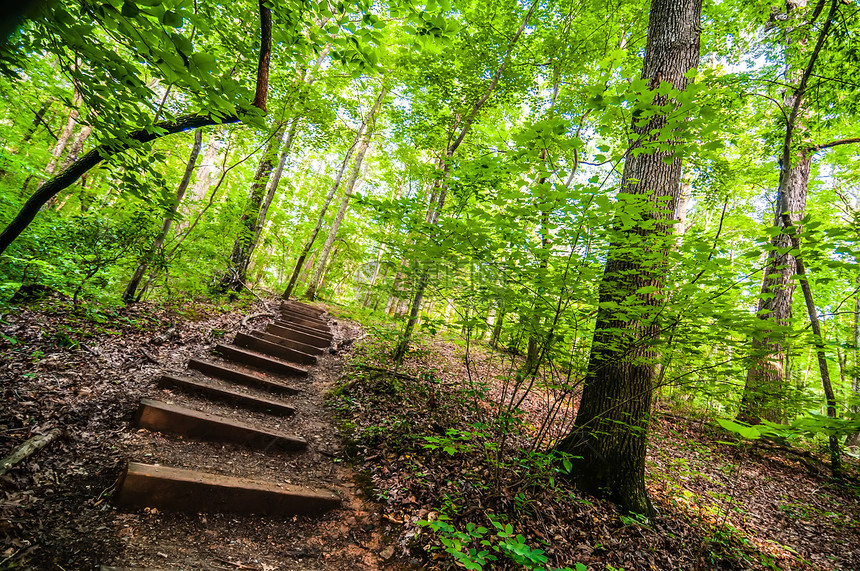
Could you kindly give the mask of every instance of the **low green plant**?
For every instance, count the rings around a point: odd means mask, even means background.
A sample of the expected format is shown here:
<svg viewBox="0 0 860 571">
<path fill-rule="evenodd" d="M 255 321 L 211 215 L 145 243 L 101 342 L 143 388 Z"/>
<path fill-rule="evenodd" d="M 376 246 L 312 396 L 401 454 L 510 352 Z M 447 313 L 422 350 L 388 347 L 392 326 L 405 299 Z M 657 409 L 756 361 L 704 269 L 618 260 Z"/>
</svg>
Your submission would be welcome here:
<svg viewBox="0 0 860 571">
<path fill-rule="evenodd" d="M 435 535 L 446 552 L 452 556 L 458 565 L 470 570 L 482 570 L 489 564 L 503 560 L 507 560 L 523 566 L 524 569 L 535 571 L 586 571 L 587 567 L 581 563 L 576 563 L 574 568 L 569 567 L 559 568 L 548 566 L 548 559 L 544 550 L 530 547 L 523 535 L 515 533 L 512 524 L 502 522 L 490 513 L 488 517 L 494 530 L 470 522 L 466 524 L 465 531 L 459 530 L 449 523 L 449 517 L 444 515 L 433 521 L 425 520 L 417 521 L 418 525 L 430 529 Z M 438 545 L 430 549 L 439 549 Z"/>
</svg>

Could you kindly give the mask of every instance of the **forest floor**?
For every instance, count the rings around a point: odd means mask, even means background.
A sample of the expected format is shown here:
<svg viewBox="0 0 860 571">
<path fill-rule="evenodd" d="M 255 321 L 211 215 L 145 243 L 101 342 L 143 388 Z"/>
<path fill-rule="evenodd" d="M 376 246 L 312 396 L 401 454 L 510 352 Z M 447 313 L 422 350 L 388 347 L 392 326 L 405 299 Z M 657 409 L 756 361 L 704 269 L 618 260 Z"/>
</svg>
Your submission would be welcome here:
<svg viewBox="0 0 860 571">
<path fill-rule="evenodd" d="M 649 442 L 645 482 L 658 516 L 650 520 L 622 514 L 609 503 L 579 494 L 563 477 L 564 465 L 545 454 L 548 444 L 568 431 L 578 403 L 539 378 L 526 395 L 527 380 L 515 392 L 512 380 L 523 359 L 476 344 L 437 339 L 416 347 L 396 374 L 386 373 L 393 343 L 370 339 L 356 348 L 335 402 L 342 427 L 351 439 L 348 449 L 362 474 L 368 495 L 380 501 L 383 520 L 398 523 L 397 554 L 421 561 L 425 569 L 455 569 L 453 562 L 484 565 L 484 569 L 522 569 L 525 564 L 604 570 L 775 569 L 860 570 L 860 483 L 857 457 L 845 457 L 845 482 L 831 480 L 824 444 L 799 449 L 762 442 L 737 442 L 712 419 L 698 412 L 676 410 L 658 402 Z M 508 430 L 499 430 L 499 403 L 523 400 Z"/>
<path fill-rule="evenodd" d="M 290 398 L 300 413 L 283 427 L 309 439 L 311 450 L 300 455 L 252 454 L 233 447 L 185 442 L 132 428 L 129 421 L 140 397 L 163 393 L 154 384 L 161 372 L 182 369 L 188 357 L 205 355 L 214 343 L 244 328 L 242 318 L 263 307 L 223 308 L 200 304 L 171 309 L 141 305 L 130 309 L 75 311 L 60 304 L 16 310 L 0 317 L 0 457 L 34 434 L 61 426 L 65 435 L 0 479 L 0 569 L 90 569 L 99 564 L 175 569 L 317 570 L 455 568 L 455 561 L 484 563 L 484 569 L 521 568 L 527 563 L 594 569 L 860 569 L 860 493 L 856 487 L 832 482 L 818 453 L 721 444 L 730 438 L 705 417 L 662 408 L 656 418 L 648 460 L 648 488 L 659 515 L 650 522 L 621 514 L 609 503 L 578 495 L 538 446 L 527 452 L 548 409 L 559 412 L 551 430 L 539 438 L 541 444 L 565 431 L 576 403 L 554 409 L 551 390 L 534 390 L 523 400 L 515 431 L 500 441 L 493 421 L 513 361 L 501 352 L 439 340 L 418 345 L 401 368 L 392 375 L 385 330 L 373 328 L 366 338 L 359 326 L 338 315 L 333 332 L 342 351 L 321 360 L 301 394 Z M 109 503 L 116 479 L 128 459 L 165 463 L 214 464 L 221 473 L 259 476 L 328 487 L 344 497 L 344 507 L 319 518 L 267 518 L 211 514 L 166 514 L 155 510 L 119 511 Z M 857 462 L 848 460 L 849 476 L 857 479 Z"/>
<path fill-rule="evenodd" d="M 208 353 L 214 344 L 248 328 L 241 323 L 244 316 L 266 311 L 259 303 L 239 310 L 194 303 L 175 310 L 142 304 L 128 309 L 76 310 L 58 300 L 53 307 L 25 308 L 0 317 L 0 387 L 0 458 L 31 436 L 62 426 L 65 435 L 0 478 L 0 569 L 92 569 L 102 565 L 155 569 L 307 570 L 382 569 L 393 553 L 380 533 L 378 510 L 357 495 L 351 468 L 341 461 L 341 441 L 323 400 L 339 379 L 346 351 L 323 356 L 297 395 L 281 397 L 298 412 L 279 426 L 272 417 L 158 388 L 155 384 L 162 373 L 183 371 L 188 357 L 215 358 Z M 266 517 L 213 514 L 171 514 L 152 509 L 120 511 L 110 504 L 115 484 L 128 460 L 211 471 L 227 475 L 328 488 L 343 497 L 343 507 L 320 517 Z M 310 448 L 303 453 L 254 452 L 239 446 L 187 441 L 134 428 L 130 422 L 140 397 L 155 397 L 304 437 Z M 336 346 L 361 334 L 359 327 L 342 322 L 332 326 Z M 253 320 L 248 326 L 259 327 L 261 320 Z"/>
</svg>

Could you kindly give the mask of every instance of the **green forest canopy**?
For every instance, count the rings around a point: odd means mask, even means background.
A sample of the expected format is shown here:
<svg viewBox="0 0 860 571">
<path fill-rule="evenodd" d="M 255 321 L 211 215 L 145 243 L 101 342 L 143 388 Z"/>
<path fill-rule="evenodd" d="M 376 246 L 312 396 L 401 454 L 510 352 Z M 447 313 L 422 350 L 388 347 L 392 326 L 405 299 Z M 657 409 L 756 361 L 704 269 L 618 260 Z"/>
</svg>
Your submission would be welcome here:
<svg viewBox="0 0 860 571">
<path fill-rule="evenodd" d="M 84 302 L 180 301 L 198 296 L 250 291 L 318 297 L 394 318 L 407 333 L 459 332 L 526 355 L 523 375 L 548 364 L 564 372 L 555 380 L 574 392 L 594 371 L 595 337 L 629 361 L 631 332 L 643 327 L 657 333 L 636 339 L 636 361 L 663 396 L 757 423 L 765 429 L 843 437 L 857 431 L 860 210 L 860 52 L 857 4 L 849 1 L 705 2 L 701 12 L 698 64 L 684 73 L 689 87 L 643 71 L 649 32 L 649 2 L 591 0 L 368 2 L 67 1 L 40 3 L 5 41 L 0 56 L 2 164 L 0 168 L 0 216 L 4 227 L 19 219 L 29 201 L 34 220 L 10 238 L 0 259 L 0 295 L 7 303 L 16 292 L 43 285 Z M 629 190 L 624 165 L 650 155 L 683 168 L 669 195 Z M 640 288 L 607 280 L 607 263 L 623 259 L 661 278 Z M 822 333 L 814 333 L 803 295 L 793 295 L 799 280 L 796 259 L 801 257 Z M 822 351 L 832 384 L 832 399 L 822 387 L 816 354 Z M 260 17 L 272 10 L 270 55 Z M 267 77 L 259 72 L 262 59 L 270 61 Z"/>
</svg>

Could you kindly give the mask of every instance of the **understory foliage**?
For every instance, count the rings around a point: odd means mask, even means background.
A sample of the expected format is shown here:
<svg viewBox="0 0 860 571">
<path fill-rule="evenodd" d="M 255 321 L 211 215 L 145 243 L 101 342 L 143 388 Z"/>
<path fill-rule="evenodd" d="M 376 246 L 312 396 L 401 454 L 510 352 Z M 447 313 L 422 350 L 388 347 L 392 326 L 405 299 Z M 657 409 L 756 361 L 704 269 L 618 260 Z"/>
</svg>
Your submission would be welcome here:
<svg viewBox="0 0 860 571">
<path fill-rule="evenodd" d="M 397 541 L 414 557 L 420 558 L 427 569 L 627 569 L 646 568 L 733 569 L 806 568 L 814 538 L 791 542 L 775 529 L 747 524 L 743 516 L 769 501 L 755 489 L 798 484 L 795 490 L 779 488 L 781 501 L 773 509 L 777 516 L 830 508 L 835 516 L 827 522 L 816 520 L 823 533 L 836 534 L 840 543 L 860 530 L 859 513 L 839 501 L 848 491 L 828 485 L 827 500 L 815 496 L 823 466 L 817 458 L 797 467 L 792 456 L 784 463 L 764 450 L 747 447 L 711 420 L 707 428 L 676 416 L 677 408 L 661 408 L 654 422 L 658 435 L 651 444 L 648 485 L 659 514 L 653 520 L 621 512 L 610 504 L 579 493 L 563 477 L 570 466 L 566 458 L 541 445 L 540 420 L 554 409 L 552 391 L 542 378 L 518 407 L 506 413 L 497 400 L 517 382 L 508 376 L 509 359 L 498 359 L 485 344 L 468 347 L 452 338 L 419 344 L 397 372 L 385 368 L 396 343 L 384 327 L 372 330 L 377 339 L 363 342 L 353 352 L 342 385 L 328 396 L 346 440 L 349 459 L 361 473 L 357 480 L 369 497 L 380 502 L 385 519 L 398 525 Z M 834 546 L 845 566 L 853 556 Z M 769 521 L 775 515 L 766 511 L 759 516 Z M 808 516 L 797 525 L 810 524 Z"/>
</svg>

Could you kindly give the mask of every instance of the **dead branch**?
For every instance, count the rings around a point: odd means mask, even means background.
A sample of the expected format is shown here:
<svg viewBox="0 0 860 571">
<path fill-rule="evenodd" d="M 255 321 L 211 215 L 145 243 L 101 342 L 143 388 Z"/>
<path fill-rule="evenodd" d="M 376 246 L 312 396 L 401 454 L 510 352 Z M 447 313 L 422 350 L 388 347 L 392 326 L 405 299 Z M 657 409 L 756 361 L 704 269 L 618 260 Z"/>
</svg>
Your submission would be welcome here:
<svg viewBox="0 0 860 571">
<path fill-rule="evenodd" d="M 7 456 L 0 461 L 0 476 L 4 475 L 13 467 L 30 456 L 34 453 L 48 445 L 62 435 L 63 431 L 61 428 L 55 428 L 45 433 L 37 435 L 29 439 L 21 445 L 16 448 Z"/>
</svg>

